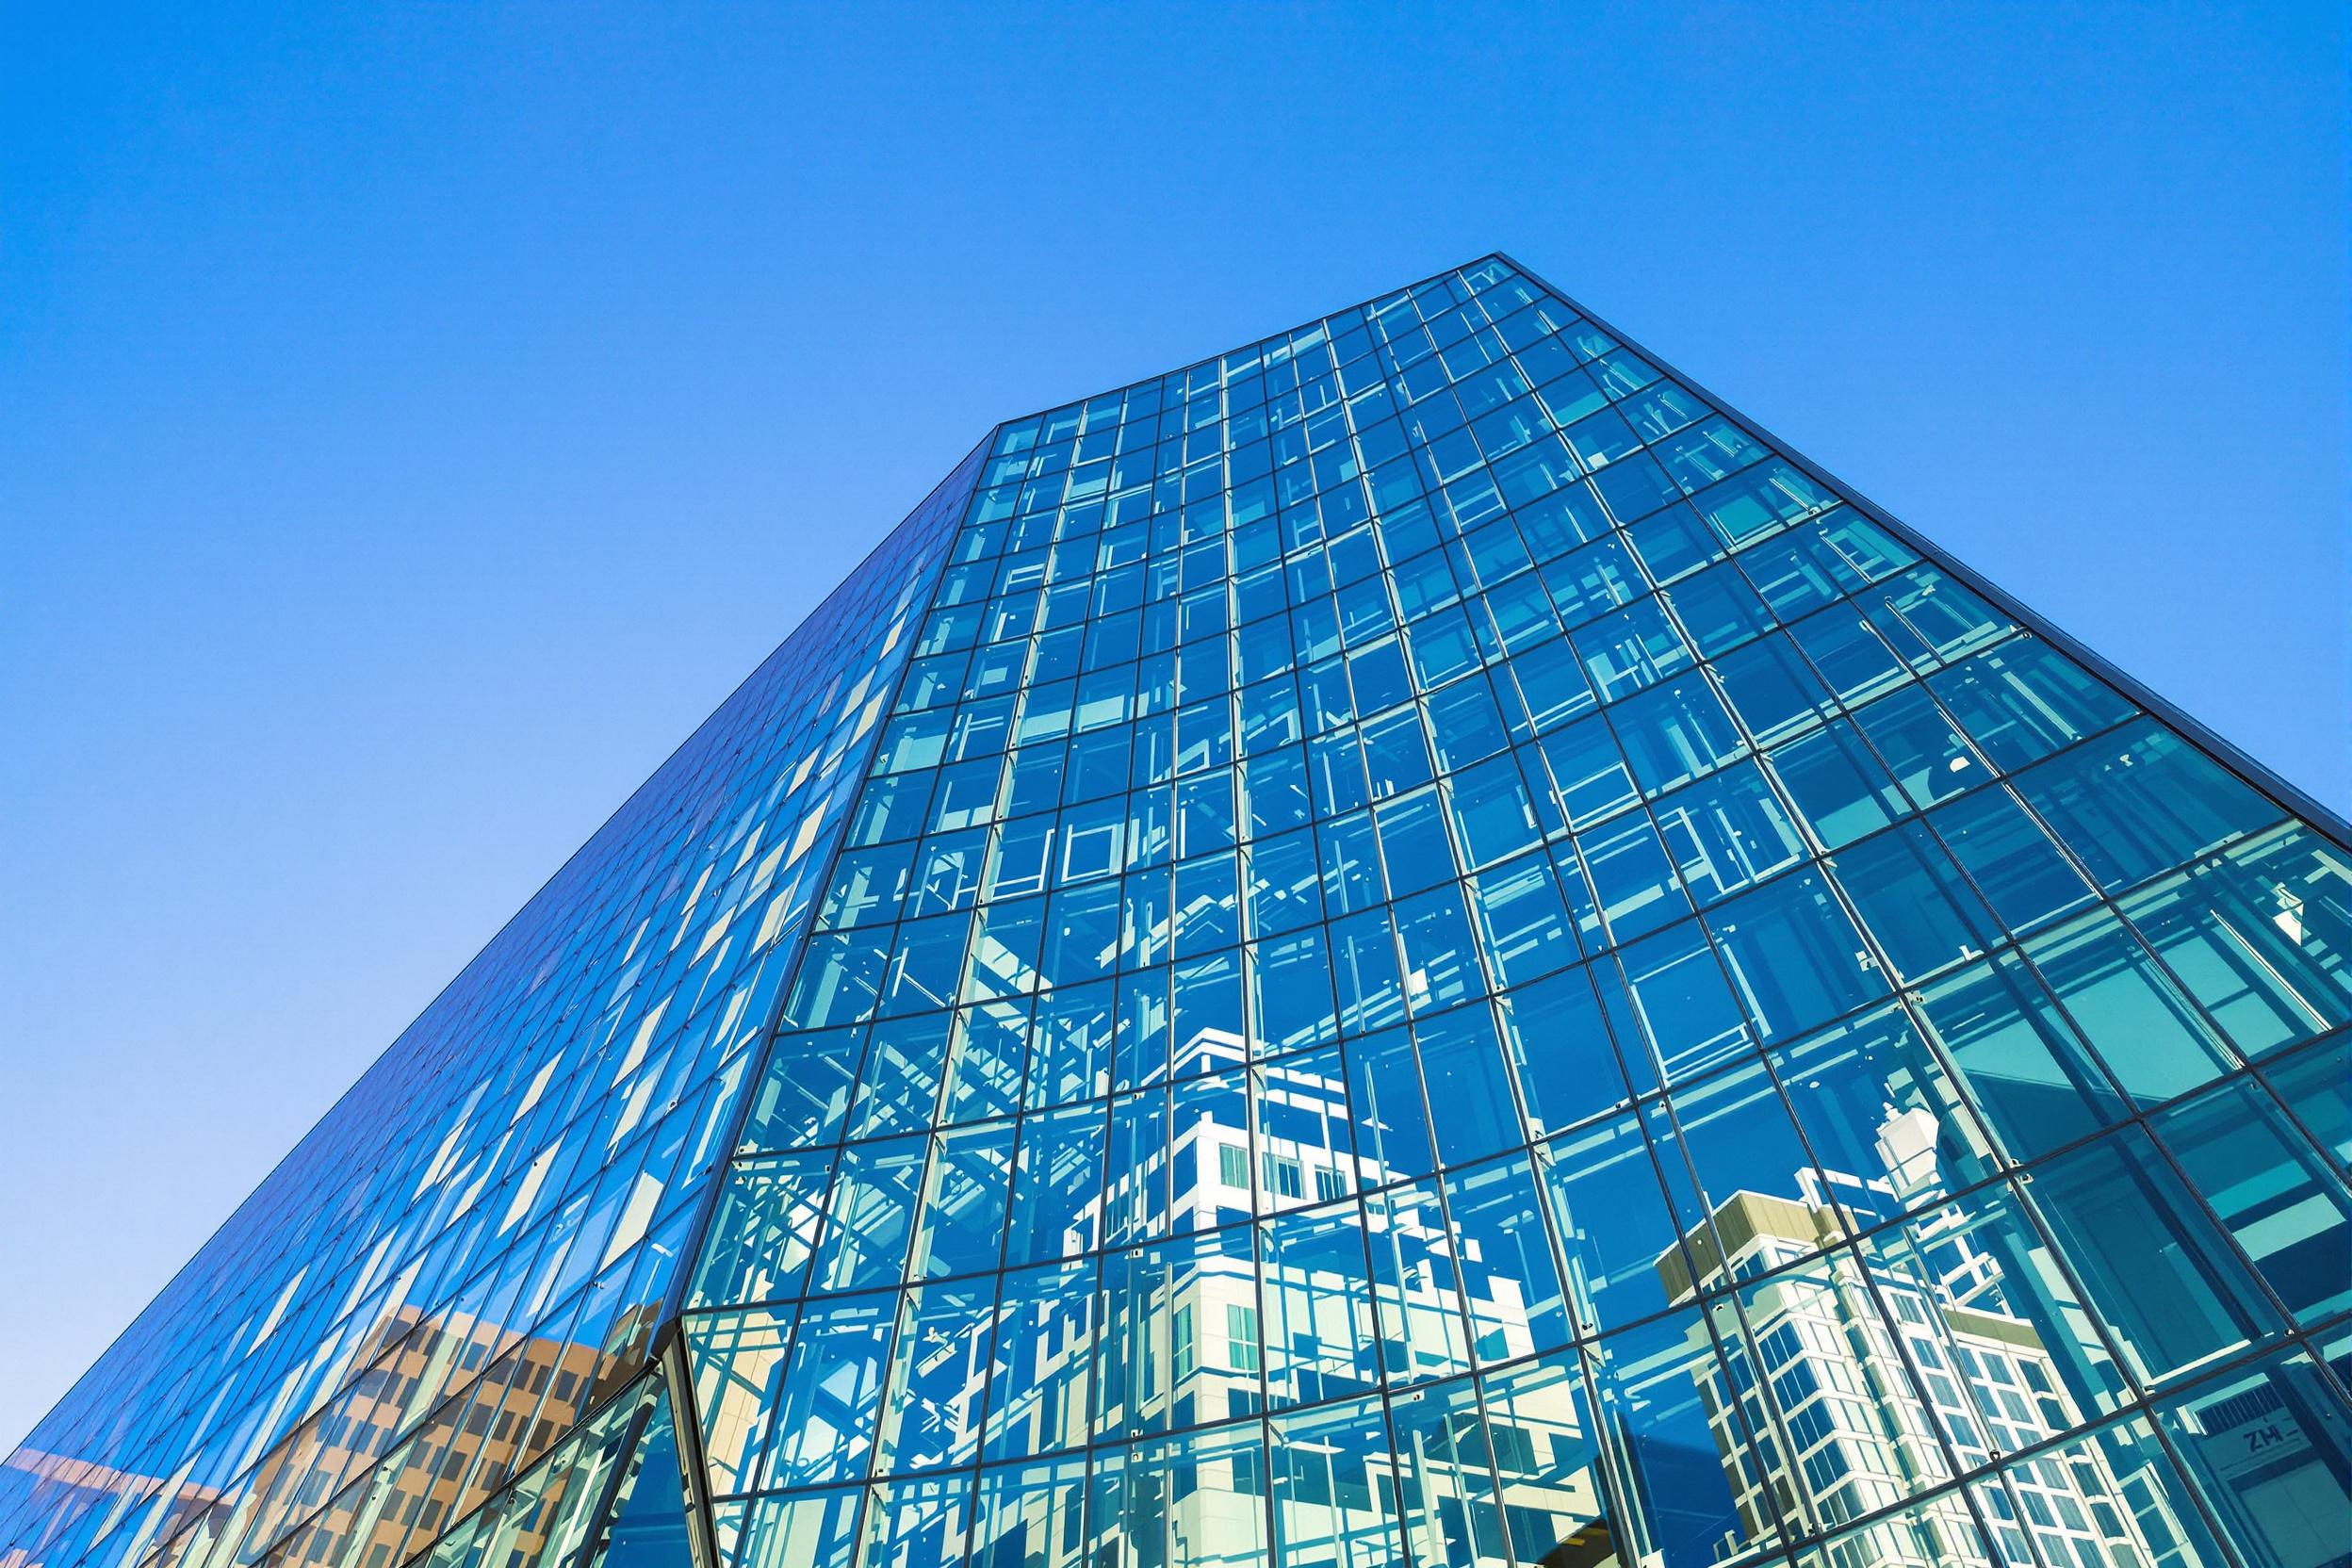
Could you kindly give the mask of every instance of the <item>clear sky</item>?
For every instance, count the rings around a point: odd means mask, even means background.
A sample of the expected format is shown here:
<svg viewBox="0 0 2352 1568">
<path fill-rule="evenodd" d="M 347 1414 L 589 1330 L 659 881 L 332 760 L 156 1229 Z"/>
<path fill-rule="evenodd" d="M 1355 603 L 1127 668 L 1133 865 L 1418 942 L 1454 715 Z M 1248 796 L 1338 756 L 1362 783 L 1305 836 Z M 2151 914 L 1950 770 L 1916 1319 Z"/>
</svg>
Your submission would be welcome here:
<svg viewBox="0 0 2352 1568">
<path fill-rule="evenodd" d="M 1180 365 L 1499 247 L 1510 252 L 2309 790 L 2352 803 L 2346 743 L 2344 38 L 2342 7 L 1414 7 L 925 8 L 103 6 L 8 7 L 0 32 L 0 1448 L 16 1440 L 369 1059 L 818 597 L 997 419 Z"/>
</svg>

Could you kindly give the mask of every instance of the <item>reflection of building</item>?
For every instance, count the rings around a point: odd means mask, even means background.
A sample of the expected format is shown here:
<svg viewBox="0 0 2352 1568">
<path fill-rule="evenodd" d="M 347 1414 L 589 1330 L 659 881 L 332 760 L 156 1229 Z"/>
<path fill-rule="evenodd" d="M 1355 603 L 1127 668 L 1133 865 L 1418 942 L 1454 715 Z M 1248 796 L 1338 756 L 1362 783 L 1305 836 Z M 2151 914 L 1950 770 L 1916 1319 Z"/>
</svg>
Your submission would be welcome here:
<svg viewBox="0 0 2352 1568">
<path fill-rule="evenodd" d="M 1829 1531 L 1952 1480 L 1956 1474 L 2081 1426 L 2083 1420 L 2035 1326 L 2001 1308 L 1998 1266 L 1962 1234 L 1923 1236 L 1924 1270 L 1870 1266 L 1842 1242 L 1845 1224 L 1814 1172 L 1796 1174 L 1797 1199 L 1738 1191 L 1657 1267 L 1674 1303 L 1729 1286 L 1688 1334 L 1689 1358 L 1743 1527 L 1722 1543 L 1722 1556 L 1767 1534 L 1773 1512 Z M 2059 1562 L 2089 1560 L 2117 1568 L 2150 1568 L 2157 1561 L 2131 1513 L 2122 1485 L 2097 1448 L 2084 1448 L 2069 1462 L 2030 1461 L 2010 1471 L 2011 1491 L 1976 1489 L 1997 1541 L 2032 1540 Z M 1838 1551 L 1855 1568 L 1988 1564 L 1965 1502 L 1952 1494 L 1848 1540 Z M 1915 1200 L 1933 1184 L 1933 1119 L 1918 1111 L 1887 1117 L 1877 1140 L 1888 1175 L 1866 1180 L 1832 1172 L 1828 1184 L 1849 1201 L 1874 1193 Z M 1709 1324 L 1723 1354 L 1707 1353 Z"/>
<path fill-rule="evenodd" d="M 2216 1480 L 2211 1499 L 2248 1544 L 2249 1568 L 2297 1568 L 2304 1564 L 2352 1564 L 2352 1541 L 2345 1534 L 2352 1488 L 2352 1432 L 2340 1416 L 2331 1416 L 2329 1396 L 2308 1367 L 2288 1364 L 2258 1378 L 2235 1381 L 2226 1392 L 2188 1402 L 2181 1424 L 2182 1436 Z M 2338 1373 L 2352 1371 L 2352 1356 L 2336 1362 Z"/>
<path fill-rule="evenodd" d="M 694 1526 L 703 1568 L 1699 1567 L 1735 1552 L 1817 1568 L 2317 1568 L 2316 1450 L 2339 1406 L 2304 1346 L 2336 1322 L 2352 1197 L 2294 1107 L 2352 1009 L 2352 875 L 2307 819 L 1990 591 L 1500 256 L 1179 370 L 999 427 L 459 979 L 0 1475 L 0 1568 L 612 1568 Z M 690 1495 L 623 1483 L 672 1416 Z"/>
<path fill-rule="evenodd" d="M 216 1504 L 209 1529 L 272 1549 L 273 1561 L 298 1562 L 311 1542 L 363 1543 L 387 1564 L 403 1561 L 408 1543 L 428 1541 L 547 1448 L 613 1386 L 612 1368 L 634 1364 L 651 1329 L 650 1309 L 637 1309 L 601 1345 L 517 1335 L 499 1324 L 479 1319 L 429 1319 L 406 1311 L 374 1331 L 367 1368 L 334 1404 L 299 1427 L 277 1449 L 238 1510 Z M 466 1390 L 436 1411 L 433 1408 L 452 1390 Z"/>
<path fill-rule="evenodd" d="M 158 1491 L 157 1478 L 122 1472 L 27 1447 L 8 1456 L 7 1468 L 31 1478 L 44 1498 L 59 1511 L 133 1505 Z M 172 1499 L 157 1511 L 158 1533 L 173 1532 L 219 1500 L 217 1490 L 180 1484 L 168 1487 Z M 0 1543 L 0 1568 L 26 1568 L 37 1560 L 17 1544 Z"/>
</svg>

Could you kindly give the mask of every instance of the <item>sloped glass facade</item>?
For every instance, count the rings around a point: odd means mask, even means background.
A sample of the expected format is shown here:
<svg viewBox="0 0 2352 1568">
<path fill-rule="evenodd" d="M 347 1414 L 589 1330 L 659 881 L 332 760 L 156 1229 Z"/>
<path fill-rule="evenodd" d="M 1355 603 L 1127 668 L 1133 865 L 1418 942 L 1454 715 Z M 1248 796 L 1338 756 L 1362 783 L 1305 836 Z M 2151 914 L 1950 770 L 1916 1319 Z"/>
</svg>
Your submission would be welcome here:
<svg viewBox="0 0 2352 1568">
<path fill-rule="evenodd" d="M 0 1467 L 0 1564 L 70 1565 L 393 1564 L 408 1560 L 600 1407 L 644 1367 L 680 1285 L 681 1264 L 832 851 L 983 453 L 976 451 L 613 816 L 391 1047 Z"/>
<path fill-rule="evenodd" d="M 732 1568 L 1728 1564 L 2312 1568 L 2352 1561 L 2352 858 L 2345 828 L 1504 258 L 1493 257 L 1210 362 L 1001 427 L 417 1023 L 0 1473 L 0 1568 L 652 1564 Z"/>
</svg>

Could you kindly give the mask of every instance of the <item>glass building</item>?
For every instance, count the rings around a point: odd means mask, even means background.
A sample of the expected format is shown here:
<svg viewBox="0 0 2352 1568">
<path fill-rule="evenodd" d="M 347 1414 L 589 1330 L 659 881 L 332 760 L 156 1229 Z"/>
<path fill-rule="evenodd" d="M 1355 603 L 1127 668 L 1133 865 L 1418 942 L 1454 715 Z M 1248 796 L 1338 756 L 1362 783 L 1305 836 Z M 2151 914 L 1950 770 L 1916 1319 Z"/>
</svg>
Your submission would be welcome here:
<svg viewBox="0 0 2352 1568">
<path fill-rule="evenodd" d="M 2351 853 L 2347 827 L 1510 261 L 1497 255 L 1180 371 L 999 426 L 500 933 L 274 1172 L 0 1469 L 0 1568 L 1375 1568 L 1394 1564 L 1536 1568 L 2317 1568 L 2352 1562 Z"/>
</svg>

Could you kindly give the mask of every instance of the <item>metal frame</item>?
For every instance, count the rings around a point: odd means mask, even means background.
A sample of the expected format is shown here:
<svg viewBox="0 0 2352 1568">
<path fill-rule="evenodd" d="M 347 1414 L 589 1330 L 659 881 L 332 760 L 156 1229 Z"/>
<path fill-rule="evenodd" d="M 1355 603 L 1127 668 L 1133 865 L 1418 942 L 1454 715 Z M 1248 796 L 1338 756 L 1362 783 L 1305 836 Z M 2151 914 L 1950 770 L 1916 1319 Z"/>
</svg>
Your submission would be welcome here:
<svg viewBox="0 0 2352 1568">
<path fill-rule="evenodd" d="M 2323 804 L 2104 658 L 2008 591 L 1830 473 L 1787 441 L 1734 407 L 1707 386 L 1507 252 L 1489 253 L 1553 294 L 1708 402 L 1722 414 L 1820 483 L 2090 671 L 2172 728 L 2242 781 L 2279 803 L 2343 848 L 2352 851 L 2352 821 Z"/>
</svg>

